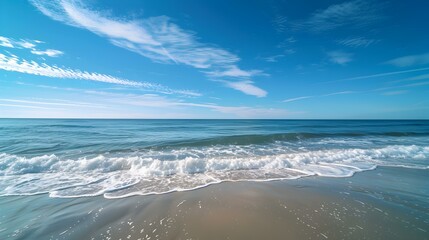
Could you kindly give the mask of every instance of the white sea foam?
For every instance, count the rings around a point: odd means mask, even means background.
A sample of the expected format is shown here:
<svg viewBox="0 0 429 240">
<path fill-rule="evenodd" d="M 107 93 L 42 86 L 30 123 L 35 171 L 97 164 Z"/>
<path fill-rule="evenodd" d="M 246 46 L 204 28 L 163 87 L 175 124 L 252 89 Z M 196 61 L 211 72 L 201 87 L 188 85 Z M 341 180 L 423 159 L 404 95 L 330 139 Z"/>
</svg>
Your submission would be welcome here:
<svg viewBox="0 0 429 240">
<path fill-rule="evenodd" d="M 69 159 L 54 155 L 47 155 L 32 157 L 18 156 L 4 153 L 0 154 L 0 195 L 27 195 L 47 193 L 52 197 L 77 197 L 103 195 L 109 198 L 116 198 L 134 195 L 157 194 L 169 192 L 190 190 L 224 181 L 265 181 L 283 179 L 295 179 L 303 176 L 316 175 L 330 177 L 349 177 L 357 172 L 373 169 L 378 165 L 385 165 L 428 169 L 429 147 L 412 145 L 393 145 L 377 148 L 311 149 L 274 145 L 217 146 L 194 148 L 181 148 L 166 150 L 138 152 L 123 154 L 106 154 L 93 157 L 85 157 L 74 159 Z"/>
</svg>

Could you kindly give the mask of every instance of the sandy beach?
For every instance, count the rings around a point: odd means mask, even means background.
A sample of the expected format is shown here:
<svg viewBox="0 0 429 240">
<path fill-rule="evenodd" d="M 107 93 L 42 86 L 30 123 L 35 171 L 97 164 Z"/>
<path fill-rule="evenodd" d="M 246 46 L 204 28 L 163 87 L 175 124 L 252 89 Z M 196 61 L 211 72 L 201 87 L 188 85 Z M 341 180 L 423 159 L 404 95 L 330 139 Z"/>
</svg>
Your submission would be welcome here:
<svg viewBox="0 0 429 240">
<path fill-rule="evenodd" d="M 93 197 L 68 199 L 50 198 L 45 194 L 34 196 L 0 197 L 1 214 L 0 239 L 429 239 L 429 191 L 426 184 L 429 180 L 429 170 L 424 170 L 388 167 L 380 167 L 373 171 L 361 172 L 350 178 L 334 178 L 308 177 L 296 180 L 291 180 L 264 182 L 228 182 L 212 185 L 198 190 L 157 195 L 137 196 L 119 199 L 106 199 L 102 197 Z M 420 192 L 406 190 L 419 188 Z"/>
</svg>

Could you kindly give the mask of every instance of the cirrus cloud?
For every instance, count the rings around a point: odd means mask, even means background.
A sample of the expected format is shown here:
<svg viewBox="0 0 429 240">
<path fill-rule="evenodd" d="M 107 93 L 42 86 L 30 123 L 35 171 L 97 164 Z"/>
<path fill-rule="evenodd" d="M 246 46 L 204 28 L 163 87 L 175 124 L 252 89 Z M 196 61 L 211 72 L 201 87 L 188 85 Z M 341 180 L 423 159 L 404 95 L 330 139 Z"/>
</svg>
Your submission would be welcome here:
<svg viewBox="0 0 429 240">
<path fill-rule="evenodd" d="M 396 58 L 385 62 L 387 64 L 393 65 L 399 67 L 406 67 L 416 65 L 422 65 L 429 64 L 429 53 L 424 53 L 426 54 L 410 55 Z"/>
<path fill-rule="evenodd" d="M 327 53 L 328 56 L 330 61 L 337 64 L 342 65 L 344 65 L 353 60 L 352 58 L 352 54 L 350 53 L 345 52 L 341 51 L 332 51 Z"/>
<path fill-rule="evenodd" d="M 379 4 L 376 4 L 371 1 L 359 0 L 355 0 L 331 5 L 325 9 L 320 9 L 315 12 L 307 19 L 293 22 L 292 25 L 294 29 L 305 30 L 318 33 L 331 30 L 342 27 L 347 27 L 360 28 L 374 23 L 384 18 L 379 12 L 380 8 Z"/>
<path fill-rule="evenodd" d="M 242 84 L 241 77 L 255 75 L 257 70 L 251 70 L 249 71 L 238 68 L 237 64 L 240 58 L 227 50 L 212 45 L 199 42 L 196 37 L 194 32 L 183 29 L 179 26 L 171 21 L 167 16 L 159 16 L 136 20 L 119 19 L 96 10 L 91 9 L 81 1 L 67 0 L 60 1 L 56 0 L 31 0 L 32 4 L 41 12 L 45 15 L 57 21 L 63 22 L 68 25 L 88 30 L 98 35 L 106 38 L 114 45 L 139 54 L 152 60 L 159 63 L 180 64 L 188 65 L 197 69 L 205 69 L 208 76 L 213 78 L 213 74 L 229 76 L 231 81 L 237 81 L 238 84 L 224 85 L 248 94 L 249 92 L 242 91 L 249 88 L 232 87 Z M 261 94 L 256 90 L 258 98 Z M 253 83 L 247 82 L 248 87 Z M 254 89 L 258 87 L 252 85 Z"/>
<path fill-rule="evenodd" d="M 229 87 L 238 90 L 248 95 L 252 95 L 258 97 L 265 97 L 267 94 L 268 93 L 264 90 L 258 87 L 254 86 L 252 81 L 248 80 L 244 80 L 246 81 L 233 81 L 235 82 L 229 81 L 222 81 Z"/>
<path fill-rule="evenodd" d="M 188 90 L 174 90 L 161 85 L 145 82 L 132 81 L 127 79 L 124 79 L 105 74 L 85 71 L 49 65 L 44 63 L 39 63 L 22 59 L 14 55 L 8 56 L 0 53 L 0 69 L 2 70 L 23 73 L 54 78 L 78 79 L 83 80 L 87 80 L 108 83 L 130 86 L 143 88 L 152 91 L 169 94 L 174 93 L 193 96 L 200 96 L 201 94 Z"/>
<path fill-rule="evenodd" d="M 15 40 L 15 39 L 2 36 L 0 36 L 0 46 L 10 48 L 18 48 L 29 49 L 32 54 L 39 55 L 43 55 L 51 57 L 56 57 L 62 55 L 63 53 L 62 51 L 53 49 L 40 50 L 36 48 L 38 44 L 42 43 L 41 41 L 37 40 L 25 40 L 23 39 L 19 40 Z"/>
</svg>

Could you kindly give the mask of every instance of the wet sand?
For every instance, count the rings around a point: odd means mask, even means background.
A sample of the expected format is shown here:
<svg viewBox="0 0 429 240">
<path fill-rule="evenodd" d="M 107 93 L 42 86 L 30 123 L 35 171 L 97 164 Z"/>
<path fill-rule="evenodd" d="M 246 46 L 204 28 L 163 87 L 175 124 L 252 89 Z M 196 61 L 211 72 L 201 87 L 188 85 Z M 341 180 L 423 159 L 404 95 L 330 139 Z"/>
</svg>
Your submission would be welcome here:
<svg viewBox="0 0 429 240">
<path fill-rule="evenodd" d="M 350 178 L 335 178 L 309 177 L 296 180 L 290 180 L 266 182 L 227 182 L 192 191 L 171 193 L 160 195 L 138 196 L 119 199 L 106 199 L 101 196 L 69 199 L 50 198 L 45 194 L 34 196 L 18 196 L 0 197 L 0 239 L 167 239 L 429 239 L 429 169 L 424 170 L 388 167 L 380 167 L 373 171 L 361 172 Z"/>
</svg>

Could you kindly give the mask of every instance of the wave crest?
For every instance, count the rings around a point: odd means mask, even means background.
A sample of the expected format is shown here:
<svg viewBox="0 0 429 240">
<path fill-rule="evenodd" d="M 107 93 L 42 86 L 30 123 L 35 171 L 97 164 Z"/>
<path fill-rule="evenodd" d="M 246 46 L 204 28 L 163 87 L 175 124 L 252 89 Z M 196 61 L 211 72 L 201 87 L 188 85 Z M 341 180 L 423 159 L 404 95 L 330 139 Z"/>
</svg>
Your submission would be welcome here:
<svg viewBox="0 0 429 240">
<path fill-rule="evenodd" d="M 356 172 L 373 169 L 378 165 L 386 165 L 428 168 L 429 147 L 412 145 L 392 145 L 379 148 L 355 148 L 333 149 L 298 149 L 281 145 L 273 144 L 269 145 L 238 145 L 202 147 L 185 147 L 167 150 L 150 150 L 119 155 L 106 154 L 93 157 L 83 157 L 75 159 L 64 159 L 53 154 L 33 157 L 16 156 L 4 153 L 0 154 L 0 195 L 22 195 L 48 193 L 53 197 L 76 197 L 102 195 L 111 198 L 121 197 L 139 194 L 140 195 L 189 190 L 224 181 L 262 181 L 282 179 L 294 179 L 304 176 L 315 175 L 333 177 L 346 177 L 351 176 Z"/>
</svg>

